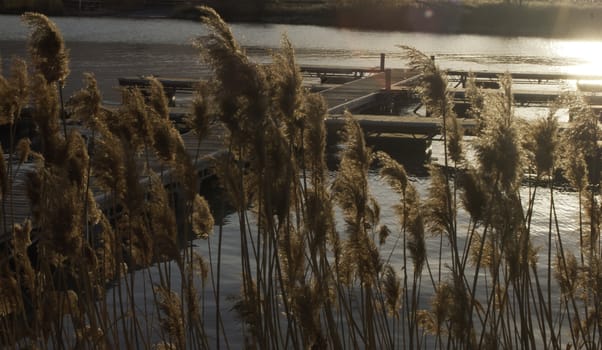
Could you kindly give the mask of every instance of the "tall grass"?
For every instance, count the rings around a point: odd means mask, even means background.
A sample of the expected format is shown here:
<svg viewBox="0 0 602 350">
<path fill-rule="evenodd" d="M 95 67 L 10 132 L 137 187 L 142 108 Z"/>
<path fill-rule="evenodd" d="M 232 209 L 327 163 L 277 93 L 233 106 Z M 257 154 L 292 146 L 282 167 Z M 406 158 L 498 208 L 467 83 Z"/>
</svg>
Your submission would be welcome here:
<svg viewBox="0 0 602 350">
<path fill-rule="evenodd" d="M 210 34 L 196 41 L 201 57 L 215 72 L 196 92 L 187 122 L 201 143 L 214 123 L 223 125 L 226 133 L 225 154 L 214 161 L 220 184 L 238 219 L 241 270 L 225 271 L 222 265 L 222 223 L 215 224 L 208 202 L 198 194 L 198 157 L 187 152 L 179 131 L 172 126 L 163 87 L 154 78 L 146 95 L 138 89 L 123 90 L 123 105 L 116 111 L 105 110 L 93 74 L 85 75 L 85 87 L 69 99 L 70 120 L 63 119 L 58 84 L 68 78 L 66 51 L 59 31 L 42 15 L 26 14 L 27 22 L 43 21 L 43 32 L 36 23 L 29 43 L 33 66 L 16 59 L 8 76 L 0 76 L 0 120 L 11 127 L 10 149 L 0 155 L 0 181 L 3 236 L 10 237 L 0 262 L 0 344 L 13 348 L 134 348 L 179 349 L 228 348 L 235 338 L 251 348 L 598 348 L 602 331 L 599 315 L 600 285 L 599 131 L 595 114 L 577 97 L 565 98 L 550 108 L 550 114 L 527 127 L 515 115 L 510 76 L 501 76 L 501 90 L 486 94 L 469 81 L 471 115 L 479 120 L 479 133 L 469 144 L 462 136 L 444 74 L 429 57 L 414 49 L 402 47 L 412 67 L 423 72 L 419 90 L 432 117 L 441 119 L 444 148 L 443 165 L 430 167 L 429 188 L 421 194 L 402 166 L 385 153 L 375 153 L 366 145 L 363 132 L 351 114 L 346 114 L 339 165 L 333 179 L 325 163 L 327 109 L 322 97 L 304 90 L 293 47 L 285 36 L 270 65 L 259 65 L 249 59 L 217 12 L 201 6 L 202 19 Z M 561 173 L 579 195 L 579 232 L 563 232 L 557 217 L 554 186 Z M 367 181 L 374 165 L 397 198 L 394 208 L 397 224 L 392 228 L 380 223 L 381 209 Z M 227 273 L 241 275 L 240 292 L 229 306 L 242 323 L 241 334 L 224 324 L 222 280 Z M 13 140 L 17 123 L 26 105 L 39 132 L 39 141 Z M 14 222 L 15 195 L 21 178 L 25 178 L 31 214 L 25 222 Z M 532 221 L 536 214 L 547 218 L 546 238 L 536 246 Z M 561 131 L 554 114 L 563 105 L 571 110 L 572 126 Z M 208 240 L 209 256 L 202 257 L 188 241 L 192 238 Z M 566 234 L 579 235 L 576 249 L 565 244 Z M 547 197 L 548 209 L 535 206 L 542 196 Z M 214 299 L 215 309 L 206 308 L 207 298 Z M 466 149 L 474 149 L 474 157 L 467 156 Z M 163 184 L 177 184 L 175 192 Z"/>
</svg>

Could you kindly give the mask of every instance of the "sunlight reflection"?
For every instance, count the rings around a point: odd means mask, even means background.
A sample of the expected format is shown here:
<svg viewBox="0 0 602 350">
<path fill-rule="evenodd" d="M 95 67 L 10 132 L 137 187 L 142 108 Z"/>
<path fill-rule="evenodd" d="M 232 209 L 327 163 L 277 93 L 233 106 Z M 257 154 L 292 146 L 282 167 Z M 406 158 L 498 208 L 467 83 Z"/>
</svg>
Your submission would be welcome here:
<svg viewBox="0 0 602 350">
<path fill-rule="evenodd" d="M 571 61 L 574 61 L 574 65 L 568 66 L 565 68 L 567 73 L 600 76 L 602 80 L 602 65 L 600 62 L 602 55 L 602 42 L 598 41 L 554 41 L 551 46 L 551 50 L 560 57 L 565 58 Z"/>
</svg>

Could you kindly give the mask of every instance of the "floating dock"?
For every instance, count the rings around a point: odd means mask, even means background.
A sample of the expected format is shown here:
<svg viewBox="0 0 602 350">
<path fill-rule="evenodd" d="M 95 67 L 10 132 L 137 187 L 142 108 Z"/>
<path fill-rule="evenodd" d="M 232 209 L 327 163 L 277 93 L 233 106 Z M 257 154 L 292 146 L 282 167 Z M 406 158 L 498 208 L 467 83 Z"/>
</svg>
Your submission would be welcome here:
<svg viewBox="0 0 602 350">
<path fill-rule="evenodd" d="M 302 73 L 326 83 L 320 92 L 327 104 L 329 116 L 325 122 L 330 134 L 335 136 L 344 124 L 343 112 L 347 111 L 351 112 L 365 131 L 368 142 L 386 141 L 388 147 L 417 152 L 424 152 L 434 137 L 441 133 L 441 120 L 398 111 L 393 105 L 413 98 L 415 103 L 417 98 L 413 93 L 413 88 L 420 78 L 421 74 L 405 69 L 385 69 L 383 59 L 380 67 L 342 67 L 300 66 Z M 529 90 L 520 88 L 514 91 L 515 102 L 519 104 L 545 104 L 561 95 L 565 91 L 537 88 L 538 84 L 546 84 L 568 80 L 582 81 L 595 80 L 602 80 L 602 77 L 591 77 L 567 74 L 537 73 L 511 73 L 512 77 L 519 83 L 529 84 L 536 87 Z M 201 179 L 211 174 L 210 158 L 224 151 L 223 137 L 225 132 L 222 126 L 214 125 L 208 138 L 199 144 L 194 134 L 183 132 L 182 136 L 186 149 L 193 158 L 198 155 L 196 163 L 198 175 Z M 14 223 L 21 223 L 31 216 L 30 206 L 26 196 L 25 181 L 25 174 L 33 169 L 33 164 L 26 164 L 19 168 L 19 174 L 13 174 L 14 180 L 11 195 L 5 200 L 13 205 L 4 209 L 8 219 L 3 224 L 5 229 Z M 170 99 L 179 94 L 190 94 L 198 86 L 199 80 L 183 79 L 175 79 L 158 77 Z M 461 103 L 466 100 L 465 84 L 469 71 L 451 70 L 447 72 L 450 82 L 456 86 L 450 89 L 454 98 Z M 126 77 L 118 79 L 121 87 L 149 88 L 149 80 L 144 77 Z M 602 104 L 602 93 L 594 90 L 582 93 L 594 108 Z M 171 116 L 175 123 L 181 123 L 188 112 L 188 107 L 179 106 L 171 108 Z M 472 73 L 479 80 L 496 82 L 502 72 L 483 72 Z M 468 134 L 475 126 L 475 120 L 461 118 L 460 123 Z M 161 174 L 161 166 L 159 160 L 151 159 L 151 168 Z M 163 171 L 163 177 L 166 186 L 172 186 L 171 177 Z M 10 233 L 0 235 L 0 244 L 4 244 L 10 237 Z M 106 195 L 97 191 L 95 197 L 102 204 Z M 408 142 L 410 146 L 404 149 L 403 142 Z M 383 111 L 388 113 L 377 113 L 373 111 Z M 4 229 L 0 232 L 11 232 Z"/>
<path fill-rule="evenodd" d="M 34 169 L 34 163 L 26 163 L 19 167 L 15 163 L 13 167 L 13 180 L 11 192 L 5 199 L 10 205 L 5 206 L 7 222 L 2 222 L 0 232 L 6 232 L 7 234 L 0 235 L 0 245 L 5 244 L 10 238 L 10 230 L 7 230 L 14 224 L 22 224 L 26 219 L 31 218 L 31 209 L 26 191 L 26 174 Z M 202 180 L 213 175 L 211 159 L 216 157 L 225 150 L 224 145 L 224 128 L 218 124 L 211 127 L 209 134 L 200 144 L 194 132 L 188 132 L 181 134 L 187 152 L 194 161 L 199 179 Z M 151 169 L 160 175 L 166 187 L 175 188 L 177 187 L 170 173 L 163 168 L 162 164 L 154 155 L 150 154 L 148 159 Z M 95 198 L 102 210 L 107 211 L 111 205 L 105 193 L 93 189 Z M 147 156 L 141 156 L 139 162 L 146 162 Z M 144 182 L 144 177 L 139 180 Z"/>
</svg>

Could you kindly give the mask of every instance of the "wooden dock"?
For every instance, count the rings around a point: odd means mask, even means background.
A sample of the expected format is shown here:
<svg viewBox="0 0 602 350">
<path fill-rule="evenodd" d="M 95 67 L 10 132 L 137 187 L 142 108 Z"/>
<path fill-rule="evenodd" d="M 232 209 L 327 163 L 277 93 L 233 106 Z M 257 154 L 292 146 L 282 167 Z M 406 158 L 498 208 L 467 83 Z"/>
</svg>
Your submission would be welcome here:
<svg viewBox="0 0 602 350">
<path fill-rule="evenodd" d="M 194 165 L 196 166 L 198 178 L 202 180 L 213 175 L 211 160 L 225 150 L 223 146 L 224 130 L 221 125 L 213 125 L 208 137 L 199 144 L 196 135 L 192 132 L 186 132 L 181 134 L 186 149 L 191 158 L 195 160 Z M 21 167 L 13 166 L 15 172 L 18 168 L 18 173 L 13 172 L 13 182 L 10 195 L 6 197 L 6 203 L 10 204 L 5 209 L 9 217 L 6 223 L 1 224 L 11 228 L 12 224 L 23 223 L 26 219 L 31 218 L 31 210 L 28 198 L 26 192 L 26 178 L 25 174 L 34 170 L 34 163 L 30 162 L 22 165 Z M 166 187 L 173 185 L 173 180 L 170 171 L 164 169 L 161 162 L 152 154 L 149 157 L 150 168 L 161 176 Z M 95 198 L 102 210 L 107 210 L 110 205 L 107 194 L 93 188 Z M 5 244 L 10 238 L 10 236 L 0 235 L 0 245 Z M 141 163 L 146 160 L 146 156 L 141 155 L 139 160 Z M 0 232 L 5 232 L 3 227 Z"/>
<path fill-rule="evenodd" d="M 398 148 L 399 139 L 416 140 L 422 149 L 436 135 L 441 133 L 441 119 L 411 115 L 377 115 L 370 111 L 387 99 L 381 97 L 406 96 L 420 77 L 418 73 L 404 69 L 385 69 L 383 60 L 378 68 L 301 66 L 303 74 L 315 77 L 344 77 L 345 83 L 324 89 L 321 93 L 327 103 L 329 116 L 325 121 L 330 134 L 334 134 L 341 129 L 345 121 L 342 115 L 347 110 L 351 112 L 365 131 L 368 139 L 388 136 L 393 146 Z M 224 133 L 223 127 L 215 125 L 208 138 L 199 145 L 191 132 L 183 132 L 182 136 L 186 149 L 193 158 L 199 155 L 196 165 L 199 177 L 203 178 L 211 173 L 209 158 L 224 151 L 223 141 Z M 6 211 L 10 216 L 9 221 L 3 224 L 21 223 L 32 214 L 26 195 L 24 173 L 33 170 L 34 164 L 26 164 L 19 168 L 19 173 L 13 176 L 14 181 L 11 196 L 5 199 L 12 204 Z M 558 97 L 562 92 L 542 89 L 533 90 L 514 90 L 514 98 L 517 104 L 546 103 Z M 566 74 L 540 74 L 512 73 L 513 79 L 533 83 L 564 80 L 602 80 L 602 77 L 590 77 Z M 192 79 L 179 79 L 158 77 L 168 95 L 173 97 L 178 93 L 192 93 L 200 81 Z M 122 87 L 134 86 L 144 89 L 150 87 L 147 77 L 125 77 L 118 80 Z M 171 108 L 171 117 L 175 124 L 181 124 L 188 111 L 187 107 L 180 106 Z M 157 159 L 151 157 L 151 168 L 161 174 L 168 187 L 172 180 L 168 171 L 162 171 L 161 164 Z M 585 94 L 588 103 L 597 106 L 602 105 L 602 94 L 592 92 Z M 496 80 L 502 72 L 475 72 L 476 78 Z M 474 120 L 460 118 L 460 124 L 469 135 L 476 125 Z M 448 71 L 448 75 L 460 82 L 468 76 L 468 71 Z M 465 100 L 465 90 L 458 86 L 451 90 L 456 100 Z M 105 194 L 96 191 L 95 196 L 101 205 L 107 199 Z M 0 235 L 0 244 L 6 242 L 9 237 Z"/>
<path fill-rule="evenodd" d="M 410 82 L 415 80 L 419 74 L 405 69 L 394 69 L 375 73 L 367 77 L 349 82 L 320 92 L 327 102 L 329 114 L 339 114 L 347 110 L 353 113 L 361 112 L 365 107 L 375 102 L 377 97 L 384 91 L 389 90 L 394 86 L 404 86 L 404 82 Z"/>
<path fill-rule="evenodd" d="M 543 73 L 529 72 L 509 72 L 510 75 L 515 82 L 522 82 L 539 83 L 555 81 L 567 81 L 571 80 L 580 81 L 602 80 L 602 75 L 592 75 L 563 73 L 561 72 L 557 73 L 547 72 Z M 506 72 L 500 71 L 475 71 L 473 72 L 465 70 L 452 70 L 446 70 L 447 75 L 453 80 L 466 81 L 469 74 L 473 74 L 476 79 L 493 79 L 497 80 L 500 76 L 506 74 Z"/>
<path fill-rule="evenodd" d="M 442 123 L 440 118 L 422 117 L 415 115 L 394 116 L 380 115 L 355 114 L 353 116 L 368 135 L 373 136 L 392 134 L 404 135 L 414 135 L 420 137 L 431 138 L 441 133 Z M 345 119 L 343 115 L 331 115 L 326 121 L 326 125 L 330 132 L 335 132 L 343 128 L 345 123 Z M 460 118 L 457 120 L 467 134 L 471 134 L 476 126 L 476 119 Z"/>
</svg>

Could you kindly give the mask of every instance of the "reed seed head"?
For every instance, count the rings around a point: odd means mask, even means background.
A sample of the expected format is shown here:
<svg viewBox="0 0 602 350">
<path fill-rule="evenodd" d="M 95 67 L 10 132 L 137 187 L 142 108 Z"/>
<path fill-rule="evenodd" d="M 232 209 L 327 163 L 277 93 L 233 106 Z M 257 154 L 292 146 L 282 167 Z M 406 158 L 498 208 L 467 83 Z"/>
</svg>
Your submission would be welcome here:
<svg viewBox="0 0 602 350">
<path fill-rule="evenodd" d="M 408 185 L 408 177 L 404 167 L 392 158 L 387 153 L 381 152 L 377 152 L 376 156 L 379 161 L 381 167 L 380 170 L 380 175 L 386 179 L 391 187 L 397 192 L 405 195 L 405 192 Z"/>
<path fill-rule="evenodd" d="M 13 124 L 21 117 L 21 109 L 29 102 L 28 93 L 29 89 L 28 84 L 29 83 L 27 69 L 27 65 L 25 61 L 15 57 L 12 62 L 11 70 L 11 74 L 7 79 L 0 74 L 0 125 Z"/>
<path fill-rule="evenodd" d="M 395 318 L 399 318 L 401 306 L 402 296 L 402 292 L 401 281 L 399 277 L 391 265 L 385 265 L 382 280 L 382 287 L 385 300 L 386 309 L 388 314 L 395 317 Z"/>
<path fill-rule="evenodd" d="M 177 344 L 177 348 L 185 348 L 185 337 L 184 318 L 182 314 L 181 303 L 180 297 L 173 291 L 162 285 L 156 285 L 154 291 L 157 296 L 159 308 L 163 315 L 160 321 L 161 327 L 165 333 L 169 336 L 169 339 Z"/>
<path fill-rule="evenodd" d="M 523 151 L 521 145 L 521 135 L 511 117 L 502 115 L 488 118 L 483 130 L 474 145 L 481 172 L 485 174 L 489 174 L 492 179 L 496 179 L 501 185 L 502 189 L 509 191 L 513 191 L 520 182 L 522 171 L 522 157 Z"/>
<path fill-rule="evenodd" d="M 187 120 L 187 125 L 193 129 L 199 140 L 205 139 L 209 133 L 210 124 L 214 113 L 213 109 L 215 103 L 209 93 L 209 85 L 202 82 L 195 92 L 193 97 L 192 114 Z"/>
<path fill-rule="evenodd" d="M 195 234 L 200 238 L 206 238 L 213 232 L 214 224 L 214 219 L 211 213 L 208 202 L 207 203 L 206 199 L 197 194 L 194 199 L 193 205 L 192 220 L 192 229 Z"/>
<path fill-rule="evenodd" d="M 43 14 L 30 12 L 27 12 L 22 15 L 22 20 L 30 27 L 29 42 L 29 50 L 34 64 L 40 73 L 42 73 L 46 81 L 49 83 L 59 82 L 64 85 L 65 80 L 69 73 L 68 63 L 69 61 L 68 53 L 61 33 L 57 26 Z"/>
<path fill-rule="evenodd" d="M 557 116 L 556 118 L 553 111 L 547 118 L 542 118 L 537 121 L 533 127 L 529 129 L 530 136 L 528 139 L 532 141 L 527 143 L 527 150 L 533 154 L 536 168 L 538 174 L 547 175 L 553 175 L 554 163 L 558 146 L 559 129 Z"/>
<path fill-rule="evenodd" d="M 472 220 L 477 223 L 483 220 L 486 212 L 487 205 L 489 200 L 488 193 L 483 182 L 478 173 L 475 169 L 470 168 L 465 172 L 460 175 L 459 184 L 462 189 L 461 196 L 462 203 L 464 207 L 468 212 Z"/>
<path fill-rule="evenodd" d="M 101 127 L 101 107 L 102 97 L 97 85 L 97 82 L 94 75 L 90 73 L 84 73 L 84 81 L 85 87 L 75 93 L 70 99 L 68 104 L 72 111 L 72 116 L 74 119 L 83 121 L 94 129 Z"/>
</svg>

